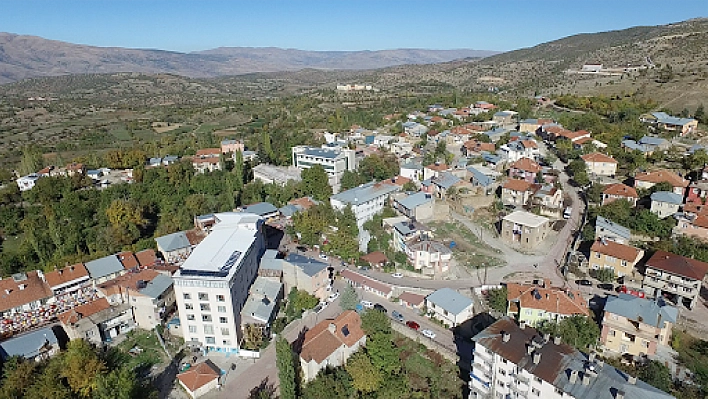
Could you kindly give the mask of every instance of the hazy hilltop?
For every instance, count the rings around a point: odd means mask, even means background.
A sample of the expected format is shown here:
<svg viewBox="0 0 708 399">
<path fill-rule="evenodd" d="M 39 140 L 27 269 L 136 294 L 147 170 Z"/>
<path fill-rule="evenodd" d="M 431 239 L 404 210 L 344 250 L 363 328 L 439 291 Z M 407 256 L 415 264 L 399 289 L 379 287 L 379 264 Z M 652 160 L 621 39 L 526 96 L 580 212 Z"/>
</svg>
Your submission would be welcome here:
<svg viewBox="0 0 708 399">
<path fill-rule="evenodd" d="M 86 74 L 126 72 L 151 73 L 168 73 L 196 78 L 236 75 L 257 72 L 291 71 L 306 68 L 335 69 L 371 69 L 403 64 L 418 64 L 444 62 L 464 58 L 476 58 L 492 55 L 498 52 L 463 49 L 450 50 L 403 49 L 374 51 L 306 51 L 290 49 L 270 48 L 225 47 L 201 52 L 185 53 L 157 50 L 132 49 L 115 47 L 99 47 L 74 44 L 31 36 L 0 33 L 0 83 L 7 83 L 33 77 Z"/>
<path fill-rule="evenodd" d="M 423 82 L 427 84 L 475 90 L 484 90 L 491 87 L 520 94 L 559 94 L 563 93 L 586 94 L 605 94 L 636 93 L 640 95 L 652 96 L 666 106 L 672 107 L 695 106 L 706 99 L 708 92 L 708 19 L 701 18 L 667 25 L 632 28 L 608 32 L 580 34 L 526 48 L 495 55 L 476 61 L 455 61 L 433 65 L 417 65 L 386 68 L 376 72 L 377 77 L 374 83 L 382 87 L 410 87 Z M 585 62 L 600 62 L 606 67 L 620 67 L 628 65 L 650 65 L 656 68 L 619 76 L 610 76 L 570 74 L 566 71 L 570 69 L 580 69 Z"/>
</svg>

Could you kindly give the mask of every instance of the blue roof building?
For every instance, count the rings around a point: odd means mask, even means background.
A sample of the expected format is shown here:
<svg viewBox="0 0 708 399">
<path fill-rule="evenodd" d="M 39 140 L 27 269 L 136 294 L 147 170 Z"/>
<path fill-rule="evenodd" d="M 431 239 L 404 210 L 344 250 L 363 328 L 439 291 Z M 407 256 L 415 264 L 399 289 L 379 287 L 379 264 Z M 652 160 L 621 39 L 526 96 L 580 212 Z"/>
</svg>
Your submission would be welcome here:
<svg viewBox="0 0 708 399">
<path fill-rule="evenodd" d="M 52 327 L 47 327 L 14 337 L 0 343 L 0 357 L 3 361 L 13 356 L 18 356 L 23 357 L 28 360 L 32 360 L 36 358 L 43 359 L 50 357 L 60 351 L 60 342 Z"/>
<path fill-rule="evenodd" d="M 122 264 L 116 255 L 110 255 L 105 257 L 91 261 L 85 263 L 85 266 L 92 280 L 97 283 L 101 283 L 116 277 L 126 271 Z"/>
<path fill-rule="evenodd" d="M 425 302 L 426 307 L 433 317 L 438 319 L 450 327 L 454 327 L 473 317 L 473 300 L 462 295 L 456 291 L 449 288 L 444 288 L 436 291 L 426 297 Z"/>
</svg>

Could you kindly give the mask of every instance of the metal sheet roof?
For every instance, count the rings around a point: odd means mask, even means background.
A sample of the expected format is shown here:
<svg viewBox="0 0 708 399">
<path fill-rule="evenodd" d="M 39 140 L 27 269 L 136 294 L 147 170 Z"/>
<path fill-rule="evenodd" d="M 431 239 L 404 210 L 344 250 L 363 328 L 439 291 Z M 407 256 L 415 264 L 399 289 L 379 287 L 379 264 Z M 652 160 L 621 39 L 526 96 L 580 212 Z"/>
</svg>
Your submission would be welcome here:
<svg viewBox="0 0 708 399">
<path fill-rule="evenodd" d="M 472 305 L 473 303 L 472 299 L 465 297 L 456 291 L 449 288 L 442 288 L 430 294 L 426 297 L 426 300 L 434 304 L 455 315 L 460 313 Z"/>
<path fill-rule="evenodd" d="M 116 255 L 110 255 L 105 257 L 91 261 L 85 263 L 85 266 L 88 271 L 91 278 L 93 279 L 97 279 L 116 273 L 120 272 L 124 270 L 123 266 L 119 260 Z"/>
</svg>

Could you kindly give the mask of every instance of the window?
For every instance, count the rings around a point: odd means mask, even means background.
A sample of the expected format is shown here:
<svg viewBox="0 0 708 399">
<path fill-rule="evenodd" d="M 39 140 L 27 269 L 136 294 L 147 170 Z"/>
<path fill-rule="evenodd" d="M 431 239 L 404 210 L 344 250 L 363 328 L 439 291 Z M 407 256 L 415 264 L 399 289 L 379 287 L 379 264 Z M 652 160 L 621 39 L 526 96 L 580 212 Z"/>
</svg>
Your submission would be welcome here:
<svg viewBox="0 0 708 399">
<path fill-rule="evenodd" d="M 500 369 L 498 370 L 499 374 L 500 374 L 504 376 L 506 376 L 506 371 L 502 369 Z"/>
<path fill-rule="evenodd" d="M 537 388 L 532 388 L 531 390 L 532 394 L 537 395 L 535 396 L 540 396 L 540 390 L 536 389 Z"/>
<path fill-rule="evenodd" d="M 531 315 L 533 314 L 533 310 L 531 309 L 526 309 L 525 312 L 526 315 Z"/>
<path fill-rule="evenodd" d="M 617 336 L 616 335 L 616 331 L 611 329 L 609 331 L 609 335 L 613 337 Z"/>
<path fill-rule="evenodd" d="M 185 303 L 185 309 L 188 310 L 193 310 L 193 305 L 189 303 Z"/>
<path fill-rule="evenodd" d="M 230 330 L 227 328 L 223 328 L 222 326 L 221 331 L 221 335 L 227 336 L 230 335 Z"/>
<path fill-rule="evenodd" d="M 203 327 L 205 335 L 206 334 L 214 334 L 214 330 L 212 325 L 204 325 Z"/>
<path fill-rule="evenodd" d="M 226 313 L 226 307 L 224 306 L 218 306 L 217 309 L 219 313 Z"/>
<path fill-rule="evenodd" d="M 228 319 L 225 317 L 220 317 L 219 319 L 220 323 L 224 324 L 227 323 L 228 323 Z"/>
<path fill-rule="evenodd" d="M 205 337 L 205 340 L 206 344 L 215 344 L 215 338 L 213 337 Z"/>
<path fill-rule="evenodd" d="M 217 301 L 220 302 L 224 302 L 225 300 L 225 299 L 224 295 L 217 295 Z"/>
<path fill-rule="evenodd" d="M 542 379 L 539 377 L 535 377 L 535 381 L 540 384 L 541 382 L 542 384 Z"/>
<path fill-rule="evenodd" d="M 207 301 L 209 300 L 208 295 L 207 293 L 198 293 L 198 297 L 200 301 Z"/>
<path fill-rule="evenodd" d="M 201 303 L 200 306 L 201 311 L 210 311 L 210 305 L 205 303 Z"/>
<path fill-rule="evenodd" d="M 189 300 L 191 299 L 191 295 L 189 293 L 185 293 L 184 292 L 183 297 L 185 300 Z"/>
<path fill-rule="evenodd" d="M 230 346 L 231 344 L 230 340 L 223 340 L 222 342 L 224 346 Z"/>
<path fill-rule="evenodd" d="M 601 258 L 601 254 L 600 253 L 596 253 L 596 255 L 595 255 L 597 259 L 600 259 Z"/>
<path fill-rule="evenodd" d="M 196 333 L 197 331 L 197 327 L 193 325 L 191 325 L 187 328 L 189 328 L 189 332 L 192 333 Z"/>
<path fill-rule="evenodd" d="M 187 314 L 187 320 L 193 321 L 194 319 L 195 321 L 195 316 L 192 314 Z"/>
<path fill-rule="evenodd" d="M 205 314 L 206 315 L 202 315 L 202 321 L 205 322 L 211 322 L 212 320 L 211 315 Z"/>
<path fill-rule="evenodd" d="M 561 389 L 557 388 L 556 387 L 555 391 L 557 395 L 562 396 L 563 396 L 563 391 Z"/>
</svg>

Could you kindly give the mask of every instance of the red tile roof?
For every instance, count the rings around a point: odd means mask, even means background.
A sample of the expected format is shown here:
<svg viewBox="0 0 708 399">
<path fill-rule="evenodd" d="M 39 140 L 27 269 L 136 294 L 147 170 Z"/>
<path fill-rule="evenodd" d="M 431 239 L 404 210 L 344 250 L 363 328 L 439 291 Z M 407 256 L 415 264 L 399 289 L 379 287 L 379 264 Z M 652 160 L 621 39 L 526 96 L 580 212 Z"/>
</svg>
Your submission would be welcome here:
<svg viewBox="0 0 708 399">
<path fill-rule="evenodd" d="M 564 315 L 588 315 L 589 313 L 586 302 L 580 291 L 565 291 L 559 288 L 546 288 L 535 285 L 526 285 L 511 283 L 507 283 L 508 302 L 519 301 L 521 308 L 527 308 L 538 309 L 553 313 Z"/>
<path fill-rule="evenodd" d="M 82 318 L 91 316 L 103 310 L 109 309 L 110 305 L 105 297 L 79 306 L 60 314 L 57 317 L 62 324 L 66 325 L 75 323 Z"/>
<path fill-rule="evenodd" d="M 78 279 L 84 278 L 89 276 L 88 272 L 83 263 L 79 263 L 74 265 L 68 266 L 64 268 L 45 273 L 45 280 L 50 287 L 56 287 L 62 284 Z"/>
<path fill-rule="evenodd" d="M 603 194 L 614 196 L 620 196 L 630 198 L 639 198 L 638 194 L 634 188 L 621 183 L 618 183 L 607 186 L 603 192 Z"/>
<path fill-rule="evenodd" d="M 388 259 L 384 253 L 380 251 L 376 251 L 360 257 L 360 259 L 373 265 L 377 265 L 384 264 L 389 261 L 388 260 Z"/>
<path fill-rule="evenodd" d="M 438 163 L 440 164 L 435 163 L 433 164 L 427 165 L 425 168 L 438 171 L 446 171 L 450 168 L 449 167 L 447 164 L 443 163 Z"/>
<path fill-rule="evenodd" d="M 220 148 L 208 148 L 204 149 L 201 149 L 196 151 L 195 157 L 214 157 L 219 158 L 222 153 Z"/>
<path fill-rule="evenodd" d="M 326 359 L 340 347 L 344 345 L 348 347 L 354 346 L 365 334 L 361 327 L 361 320 L 358 314 L 353 311 L 349 310 L 344 312 L 333 320 L 324 320 L 305 333 L 300 357 L 308 362 L 313 360 L 319 364 Z"/>
<path fill-rule="evenodd" d="M 135 254 L 135 256 L 138 261 L 141 267 L 145 267 L 154 265 L 157 261 L 157 257 L 155 251 L 152 249 L 146 249 Z"/>
<path fill-rule="evenodd" d="M 106 295 L 110 295 L 119 294 L 126 290 L 132 291 L 136 293 L 139 291 L 138 284 L 139 281 L 149 282 L 159 275 L 160 273 L 152 269 L 145 269 L 135 273 L 130 273 L 116 278 L 103 283 L 98 286 L 104 293 Z"/>
<path fill-rule="evenodd" d="M 412 306 L 419 306 L 423 305 L 425 299 L 425 295 L 417 294 L 409 292 L 403 292 L 398 298 L 399 300 L 407 303 L 411 305 Z"/>
<path fill-rule="evenodd" d="M 708 272 L 708 263 L 689 258 L 663 251 L 658 251 L 646 262 L 646 266 L 656 269 L 662 270 L 674 274 L 698 280 L 702 280 Z"/>
<path fill-rule="evenodd" d="M 515 191 L 520 191 L 522 192 L 527 191 L 531 188 L 532 184 L 524 180 L 516 179 L 510 179 L 505 182 L 502 188 L 505 189 Z"/>
<path fill-rule="evenodd" d="M 206 361 L 197 365 L 184 372 L 177 375 L 177 377 L 184 386 L 189 390 L 193 392 L 220 377 L 221 373 L 219 368 L 209 360 Z"/>
<path fill-rule="evenodd" d="M 524 171 L 535 173 L 540 172 L 541 168 L 539 164 L 533 160 L 529 158 L 522 158 L 512 164 L 511 168 Z"/>
<path fill-rule="evenodd" d="M 123 266 L 126 270 L 130 270 L 138 267 L 139 265 L 138 261 L 135 257 L 133 253 L 134 252 L 127 251 L 121 252 L 116 254 L 116 255 Z"/>
<path fill-rule="evenodd" d="M 635 181 L 642 181 L 650 183 L 656 183 L 667 182 L 673 186 L 671 187 L 686 187 L 689 185 L 689 181 L 685 179 L 673 172 L 666 170 L 658 170 L 656 171 L 639 173 L 634 177 Z"/>
<path fill-rule="evenodd" d="M 393 184 L 400 186 L 402 186 L 411 181 L 411 179 L 403 176 L 398 175 L 400 176 L 396 176 L 392 179 Z"/>
<path fill-rule="evenodd" d="M 608 240 L 603 241 L 601 240 L 596 240 L 591 247 L 591 252 L 595 252 L 631 262 L 637 261 L 642 251 L 636 248 Z"/>
<path fill-rule="evenodd" d="M 17 282 L 14 277 L 8 277 L 0 280 L 0 311 L 2 312 L 36 301 L 52 297 L 53 293 L 48 284 L 42 280 L 37 271 L 30 271 L 25 274 L 14 275 L 21 278 Z"/>
<path fill-rule="evenodd" d="M 392 288 L 385 284 L 372 279 L 350 270 L 345 269 L 340 272 L 340 275 L 344 278 L 353 282 L 357 284 L 369 287 L 375 290 L 383 293 L 387 295 L 392 292 Z"/>
<path fill-rule="evenodd" d="M 593 152 L 595 153 L 587 154 L 580 157 L 587 163 L 588 162 L 592 162 L 594 163 L 598 162 L 607 163 L 612 163 L 617 164 L 618 162 L 613 158 L 604 154 L 597 152 Z"/>
</svg>

